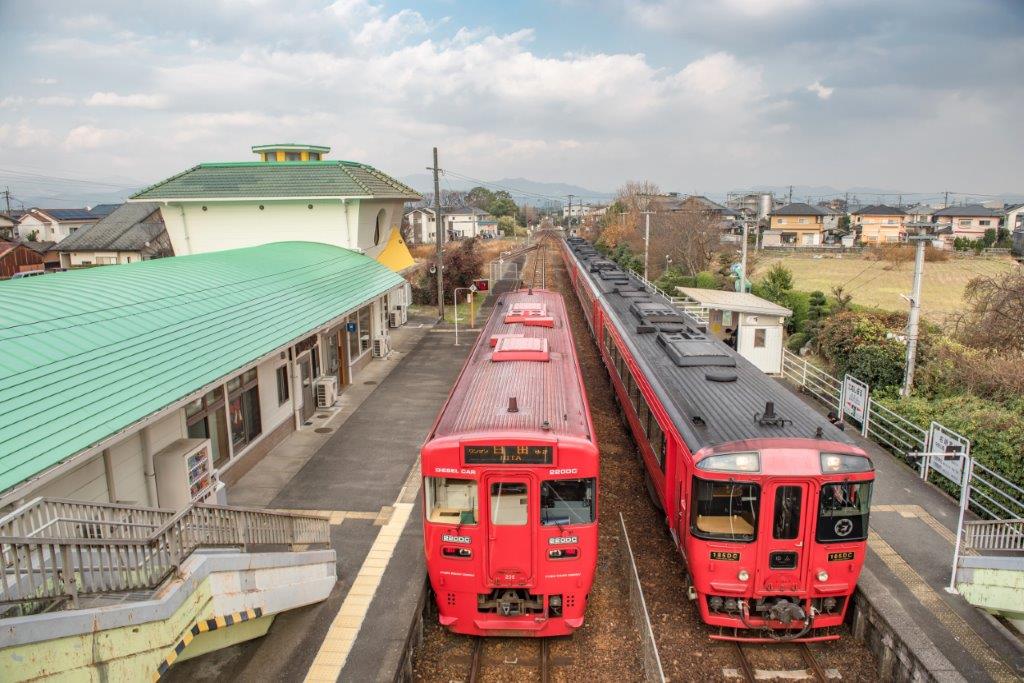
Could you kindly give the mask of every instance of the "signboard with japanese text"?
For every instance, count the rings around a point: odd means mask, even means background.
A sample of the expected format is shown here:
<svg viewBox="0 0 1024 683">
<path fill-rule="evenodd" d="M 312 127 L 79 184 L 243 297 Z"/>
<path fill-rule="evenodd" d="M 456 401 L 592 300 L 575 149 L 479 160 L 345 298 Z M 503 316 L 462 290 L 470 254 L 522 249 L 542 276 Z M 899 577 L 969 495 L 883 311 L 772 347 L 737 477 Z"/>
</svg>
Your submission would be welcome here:
<svg viewBox="0 0 1024 683">
<path fill-rule="evenodd" d="M 931 454 L 929 467 L 948 479 L 959 485 L 962 481 L 965 459 L 970 453 L 970 440 L 963 436 L 946 428 L 939 423 L 932 421 L 929 432 L 926 451 Z"/>
<path fill-rule="evenodd" d="M 848 374 L 844 376 L 843 401 L 843 414 L 851 417 L 859 422 L 863 423 L 866 415 L 869 393 L 869 388 L 867 384 Z"/>
</svg>

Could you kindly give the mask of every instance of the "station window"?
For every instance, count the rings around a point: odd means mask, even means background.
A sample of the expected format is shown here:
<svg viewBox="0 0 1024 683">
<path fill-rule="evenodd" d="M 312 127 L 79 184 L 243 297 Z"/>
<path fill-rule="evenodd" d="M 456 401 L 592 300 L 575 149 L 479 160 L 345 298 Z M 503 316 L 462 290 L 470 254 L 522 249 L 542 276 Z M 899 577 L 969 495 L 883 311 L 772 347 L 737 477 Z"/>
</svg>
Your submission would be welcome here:
<svg viewBox="0 0 1024 683">
<path fill-rule="evenodd" d="M 478 483 L 473 480 L 427 477 L 425 487 L 427 515 L 429 522 L 453 524 L 476 524 L 478 513 Z"/>
<path fill-rule="evenodd" d="M 255 440 L 260 435 L 262 431 L 256 368 L 252 368 L 241 375 L 229 380 L 227 384 L 228 394 L 228 410 L 232 441 L 236 453 L 243 447 Z"/>
<path fill-rule="evenodd" d="M 822 485 L 821 489 L 816 537 L 818 542 L 826 543 L 864 540 L 867 536 L 869 511 L 872 486 L 872 482 L 845 482 Z"/>
<path fill-rule="evenodd" d="M 200 398 L 196 399 L 185 406 L 187 433 L 190 438 L 209 438 L 211 442 L 213 463 L 214 468 L 219 467 L 228 461 L 230 453 L 228 443 L 228 436 L 223 387 L 218 387 Z"/>
<path fill-rule="evenodd" d="M 694 534 L 698 537 L 717 540 L 752 541 L 756 535 L 760 489 L 757 484 L 726 481 L 713 481 L 693 478 L 693 488 L 696 504 L 692 506 L 691 527 Z"/>
<path fill-rule="evenodd" d="M 773 538 L 781 540 L 787 540 L 798 539 L 800 532 L 800 526 L 802 502 L 802 487 L 796 486 L 781 486 L 776 489 L 774 507 Z"/>
<path fill-rule="evenodd" d="M 595 478 L 542 481 L 540 520 L 542 526 L 582 524 L 594 522 L 594 498 Z"/>
<path fill-rule="evenodd" d="M 754 335 L 754 348 L 765 348 L 766 344 L 766 328 L 756 328 Z"/>
<path fill-rule="evenodd" d="M 276 369 L 276 377 L 278 404 L 281 405 L 288 401 L 290 395 L 289 386 L 287 365 L 282 365 Z"/>
<path fill-rule="evenodd" d="M 495 482 L 490 485 L 490 516 L 491 524 L 505 526 L 519 526 L 527 524 L 528 518 L 528 485 L 523 482 Z"/>
</svg>

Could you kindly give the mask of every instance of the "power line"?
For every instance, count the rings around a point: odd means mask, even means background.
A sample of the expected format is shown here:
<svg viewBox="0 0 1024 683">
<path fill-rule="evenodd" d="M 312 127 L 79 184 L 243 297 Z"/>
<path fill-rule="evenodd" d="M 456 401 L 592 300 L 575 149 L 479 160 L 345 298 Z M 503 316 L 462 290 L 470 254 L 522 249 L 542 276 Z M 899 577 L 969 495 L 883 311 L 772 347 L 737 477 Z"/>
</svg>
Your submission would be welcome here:
<svg viewBox="0 0 1024 683">
<path fill-rule="evenodd" d="M 55 181 L 63 183 L 74 183 L 87 185 L 100 186 L 118 189 L 132 189 L 133 185 L 125 184 L 117 184 L 78 178 L 73 178 L 40 174 L 6 168 L 0 168 L 0 172 L 13 175 L 27 181 L 32 180 L 40 182 L 51 182 Z"/>
</svg>

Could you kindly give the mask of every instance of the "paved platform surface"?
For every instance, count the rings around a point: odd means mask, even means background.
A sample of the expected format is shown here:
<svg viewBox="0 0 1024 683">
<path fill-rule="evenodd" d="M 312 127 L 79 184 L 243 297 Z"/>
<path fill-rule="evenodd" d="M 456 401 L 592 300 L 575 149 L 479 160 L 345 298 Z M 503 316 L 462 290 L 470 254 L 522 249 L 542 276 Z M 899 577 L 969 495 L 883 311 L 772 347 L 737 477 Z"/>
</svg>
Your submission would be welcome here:
<svg viewBox="0 0 1024 683">
<path fill-rule="evenodd" d="M 899 459 L 848 427 L 847 431 L 874 459 L 877 477 L 873 495 L 867 567 L 881 583 L 887 593 L 877 599 L 894 599 L 959 673 L 968 681 L 1009 681 L 1024 679 L 1024 649 L 1019 638 L 988 615 L 968 603 L 960 596 L 946 591 L 950 578 L 959 505 L 936 487 L 921 480 L 916 471 Z M 823 406 L 805 395 L 800 396 L 819 411 Z"/>
<path fill-rule="evenodd" d="M 332 546 L 338 553 L 338 583 L 326 602 L 278 615 L 265 637 L 174 665 L 165 681 L 391 681 L 397 669 L 423 593 L 425 578 L 419 505 L 419 449 L 450 390 L 479 331 L 460 329 L 460 346 L 454 346 L 454 329 L 429 319 L 410 319 L 410 324 L 393 333 L 393 350 L 388 359 L 376 360 L 359 374 L 332 411 L 317 411 L 312 426 L 289 436 L 229 490 L 229 503 L 322 512 L 330 516 Z M 490 298 L 478 315 L 478 322 L 486 320 L 495 296 Z M 330 429 L 330 433 L 316 433 L 313 428 Z"/>
</svg>

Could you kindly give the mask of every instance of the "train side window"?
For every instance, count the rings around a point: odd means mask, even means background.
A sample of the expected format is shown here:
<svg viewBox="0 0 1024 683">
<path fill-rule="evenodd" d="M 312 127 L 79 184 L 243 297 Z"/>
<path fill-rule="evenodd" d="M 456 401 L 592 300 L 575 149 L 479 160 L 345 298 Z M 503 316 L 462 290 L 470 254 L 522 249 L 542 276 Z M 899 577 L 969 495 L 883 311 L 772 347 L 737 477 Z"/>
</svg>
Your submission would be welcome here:
<svg viewBox="0 0 1024 683">
<path fill-rule="evenodd" d="M 650 426 L 649 443 L 658 460 L 661 470 L 665 471 L 666 447 L 665 435 L 653 414 L 650 414 Z"/>
<path fill-rule="evenodd" d="M 774 507 L 773 538 L 781 540 L 787 540 L 798 539 L 800 532 L 800 524 L 802 505 L 802 488 L 797 486 L 781 486 L 776 489 Z"/>
<path fill-rule="evenodd" d="M 629 377 L 629 391 L 630 401 L 635 411 L 639 414 L 639 405 L 641 401 L 641 397 L 638 384 L 630 372 Z"/>
<path fill-rule="evenodd" d="M 694 477 L 692 485 L 695 501 L 691 508 L 691 528 L 695 536 L 708 539 L 746 542 L 756 539 L 760 490 L 758 484 L 741 482 L 704 480 Z"/>
<path fill-rule="evenodd" d="M 641 428 L 645 435 L 649 435 L 650 433 L 649 423 L 650 415 L 650 411 L 646 401 L 645 402 L 641 396 L 639 411 L 639 419 Z"/>
<path fill-rule="evenodd" d="M 528 518 L 528 487 L 526 483 L 520 482 L 495 482 L 490 485 L 490 503 L 491 523 L 495 525 L 521 526 L 527 524 Z"/>
<path fill-rule="evenodd" d="M 594 498 L 595 478 L 582 479 L 554 480 L 542 482 L 540 520 L 542 526 L 582 524 L 594 522 Z"/>
<path fill-rule="evenodd" d="M 427 477 L 425 482 L 426 506 L 428 513 L 428 521 L 436 523 L 461 524 L 476 524 L 478 515 L 478 485 L 477 481 L 436 477 Z"/>
</svg>

